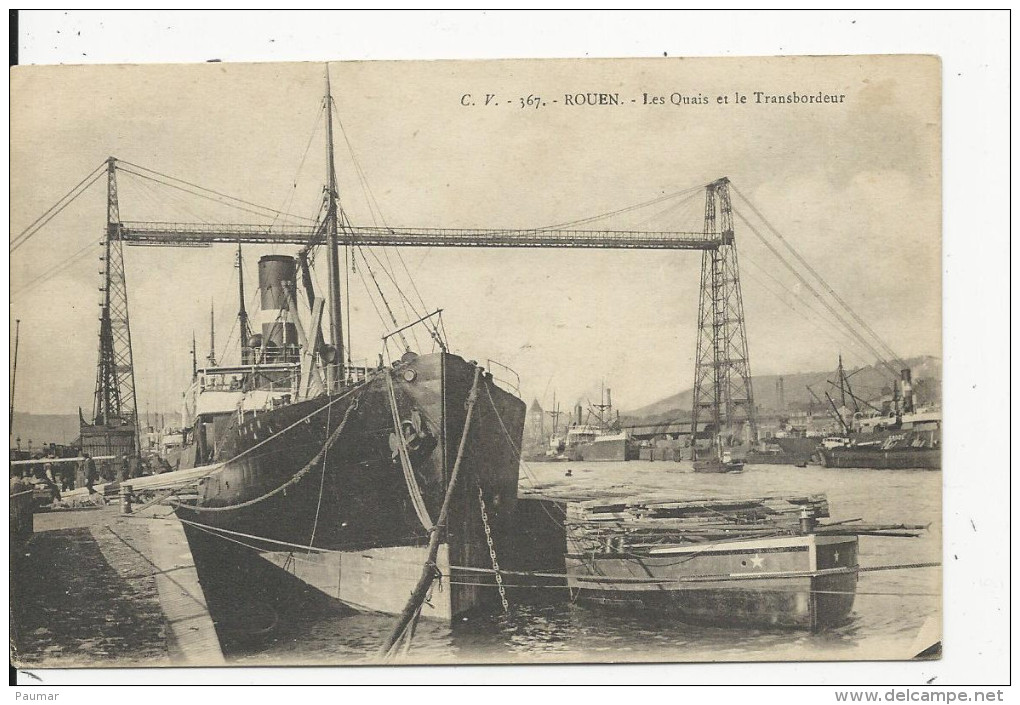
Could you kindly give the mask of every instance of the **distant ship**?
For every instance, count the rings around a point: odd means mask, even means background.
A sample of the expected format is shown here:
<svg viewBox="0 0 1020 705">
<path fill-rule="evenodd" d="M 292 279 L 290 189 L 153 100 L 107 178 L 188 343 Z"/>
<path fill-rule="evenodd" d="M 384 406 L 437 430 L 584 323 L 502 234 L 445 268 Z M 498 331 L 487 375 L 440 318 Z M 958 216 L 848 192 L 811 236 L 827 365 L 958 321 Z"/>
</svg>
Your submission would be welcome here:
<svg viewBox="0 0 1020 705">
<path fill-rule="evenodd" d="M 565 440 L 565 453 L 570 460 L 590 462 L 613 461 L 619 462 L 639 459 L 640 450 L 638 445 L 620 425 L 618 413 L 613 417 L 611 389 L 603 389 L 601 403 L 591 405 L 586 419 L 582 419 L 582 409 L 580 405 L 575 406 L 575 422 L 568 428 Z"/>
<path fill-rule="evenodd" d="M 921 408 L 916 407 L 910 368 L 901 370 L 899 379 L 893 387 L 892 398 L 880 408 L 862 400 L 854 394 L 840 359 L 836 375 L 842 403 L 839 407 L 829 393 L 825 394 L 841 432 L 824 439 L 817 449 L 817 456 L 821 466 L 837 468 L 910 469 L 941 469 L 941 436 L 942 418 L 941 409 L 935 407 Z M 847 397 L 854 408 L 848 408 Z"/>
<path fill-rule="evenodd" d="M 897 418 L 879 417 L 885 419 L 889 426 L 880 430 L 874 427 L 856 426 L 858 430 L 844 436 L 828 437 L 819 447 L 817 452 L 821 466 L 838 468 L 914 469 L 941 469 L 941 410 L 923 410 L 916 413 L 903 414 Z M 868 417 L 866 421 L 874 421 L 876 417 Z"/>
</svg>

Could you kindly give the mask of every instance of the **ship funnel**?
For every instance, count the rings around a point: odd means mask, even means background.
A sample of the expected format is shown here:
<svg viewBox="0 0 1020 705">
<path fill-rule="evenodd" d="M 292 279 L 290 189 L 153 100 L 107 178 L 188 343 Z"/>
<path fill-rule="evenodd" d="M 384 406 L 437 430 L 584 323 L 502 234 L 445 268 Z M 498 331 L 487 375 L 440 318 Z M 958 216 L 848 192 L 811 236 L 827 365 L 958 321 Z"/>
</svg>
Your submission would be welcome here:
<svg viewBox="0 0 1020 705">
<path fill-rule="evenodd" d="M 582 423 L 582 408 L 580 404 L 575 404 L 575 410 L 576 422 L 579 427 Z"/>
<path fill-rule="evenodd" d="M 611 389 L 607 387 L 606 392 L 606 402 L 607 408 L 612 409 Z"/>
<path fill-rule="evenodd" d="M 901 377 L 900 384 L 903 409 L 903 413 L 912 413 L 914 410 L 914 397 L 912 387 L 911 369 L 906 368 L 901 370 Z"/>
<path fill-rule="evenodd" d="M 299 359 L 297 329 L 294 322 L 296 313 L 289 310 L 288 301 L 288 291 L 292 297 L 295 290 L 296 278 L 296 262 L 293 257 L 281 255 L 267 255 L 260 258 L 258 265 L 258 275 L 260 294 L 260 308 L 257 319 L 261 333 L 261 344 L 265 350 L 264 362 L 294 362 Z"/>
</svg>

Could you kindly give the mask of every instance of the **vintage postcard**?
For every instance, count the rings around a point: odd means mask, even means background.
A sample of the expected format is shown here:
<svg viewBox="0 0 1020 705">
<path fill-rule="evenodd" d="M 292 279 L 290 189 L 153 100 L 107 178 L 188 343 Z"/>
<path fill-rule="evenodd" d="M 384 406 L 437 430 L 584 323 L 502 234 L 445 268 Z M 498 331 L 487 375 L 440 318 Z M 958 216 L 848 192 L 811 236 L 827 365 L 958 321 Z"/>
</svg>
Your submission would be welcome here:
<svg viewBox="0 0 1020 705">
<path fill-rule="evenodd" d="M 22 668 L 399 664 L 893 660 L 940 658 L 942 645 L 941 65 L 937 56 L 697 58 L 14 67 L 11 73 L 11 662 Z"/>
</svg>

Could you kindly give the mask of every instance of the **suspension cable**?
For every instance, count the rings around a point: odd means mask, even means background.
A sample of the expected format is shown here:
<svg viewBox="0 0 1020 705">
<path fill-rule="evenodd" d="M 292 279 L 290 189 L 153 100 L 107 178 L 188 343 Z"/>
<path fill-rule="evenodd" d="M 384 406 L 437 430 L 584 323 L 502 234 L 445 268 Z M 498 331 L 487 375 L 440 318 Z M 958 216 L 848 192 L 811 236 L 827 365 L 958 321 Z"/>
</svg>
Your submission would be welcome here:
<svg viewBox="0 0 1020 705">
<path fill-rule="evenodd" d="M 906 367 L 905 363 L 900 359 L 892 349 L 849 305 L 818 273 L 778 231 L 735 185 L 733 189 L 767 228 L 827 291 L 879 345 L 893 361 L 899 364 L 901 368 Z"/>
<path fill-rule="evenodd" d="M 793 303 L 785 298 L 776 290 L 772 288 L 750 271 L 745 270 L 744 274 L 750 277 L 782 303 L 799 315 L 813 327 L 836 344 L 851 344 L 850 352 L 854 357 L 867 363 L 865 358 L 857 351 L 856 346 L 860 344 L 817 309 L 809 305 L 806 300 L 802 299 L 782 281 L 748 255 L 746 251 L 742 254 L 744 261 L 749 263 L 789 294 Z M 801 307 L 814 315 L 817 319 L 811 318 Z M 823 324 L 827 326 L 829 330 L 823 328 Z"/>
<path fill-rule="evenodd" d="M 99 170 L 105 165 L 100 165 L 46 211 L 12 240 L 9 251 L 12 253 L 24 244 L 65 208 L 96 182 L 103 173 Z"/>
<path fill-rule="evenodd" d="M 732 210 L 744 223 L 780 261 L 783 265 L 787 267 L 827 310 L 835 316 L 858 341 L 876 357 L 878 361 L 895 375 L 900 374 L 877 349 L 846 320 L 833 305 L 822 296 L 817 290 L 754 226 L 739 210 Z"/>
<path fill-rule="evenodd" d="M 45 283 L 68 269 L 73 265 L 84 259 L 96 249 L 101 246 L 97 243 L 90 243 L 85 246 L 67 258 L 49 268 L 12 293 L 12 295 L 20 295 L 26 293 L 37 286 Z"/>
</svg>

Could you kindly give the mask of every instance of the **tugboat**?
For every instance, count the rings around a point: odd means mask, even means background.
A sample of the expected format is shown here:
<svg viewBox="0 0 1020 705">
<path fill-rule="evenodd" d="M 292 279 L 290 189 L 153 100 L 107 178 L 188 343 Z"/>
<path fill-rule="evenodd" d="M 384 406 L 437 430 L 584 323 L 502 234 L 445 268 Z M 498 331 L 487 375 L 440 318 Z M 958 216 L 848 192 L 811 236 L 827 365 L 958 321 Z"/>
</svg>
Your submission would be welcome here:
<svg viewBox="0 0 1020 705">
<path fill-rule="evenodd" d="M 693 461 L 694 473 L 738 473 L 743 471 L 745 461 L 733 458 L 731 451 L 722 447 L 721 437 L 716 436 L 713 445 L 711 457 L 703 459 L 696 459 Z"/>
</svg>

